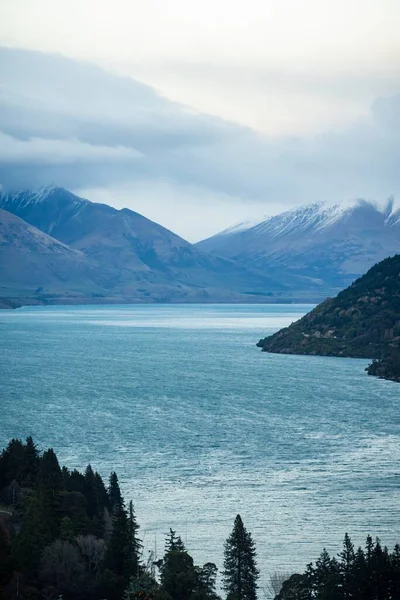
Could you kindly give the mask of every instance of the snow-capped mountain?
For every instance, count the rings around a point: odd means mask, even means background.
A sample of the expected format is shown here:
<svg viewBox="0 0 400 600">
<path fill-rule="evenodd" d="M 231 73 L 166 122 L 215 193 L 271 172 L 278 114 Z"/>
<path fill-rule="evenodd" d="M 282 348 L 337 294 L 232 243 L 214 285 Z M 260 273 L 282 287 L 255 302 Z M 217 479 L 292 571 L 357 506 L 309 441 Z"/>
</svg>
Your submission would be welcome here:
<svg viewBox="0 0 400 600">
<path fill-rule="evenodd" d="M 331 289 L 344 287 L 367 270 L 375 263 L 386 257 L 400 252 L 400 210 L 394 210 L 394 202 L 391 197 L 382 207 L 362 199 L 350 205 L 341 205 L 313 204 L 294 209 L 269 218 L 253 226 L 235 226 L 197 244 L 200 249 L 222 256 L 228 257 L 257 269 L 271 268 L 272 264 L 287 271 L 319 280 L 324 287 Z"/>
<path fill-rule="evenodd" d="M 94 270 L 93 276 L 103 287 L 101 293 L 122 296 L 131 300 L 150 301 L 202 301 L 218 300 L 231 301 L 247 300 L 295 289 L 298 284 L 297 277 L 278 274 L 270 276 L 266 270 L 262 273 L 229 259 L 206 253 L 160 225 L 129 209 L 118 210 L 110 206 L 85 200 L 62 188 L 48 187 L 41 190 L 0 194 L 0 208 L 17 216 L 25 222 L 78 254 L 71 254 Z M 71 280 L 68 273 L 64 268 L 65 288 L 82 288 L 72 277 L 74 271 L 71 267 Z M 22 256 L 26 256 L 34 264 L 35 254 L 21 252 L 18 259 L 21 273 L 28 273 L 28 266 L 23 267 Z M 37 277 L 37 287 L 45 288 L 48 276 L 43 270 L 43 278 Z M 86 289 L 91 289 L 92 284 L 89 280 Z M 4 254 L 6 245 L 0 251 Z M 21 278 L 20 287 L 24 286 Z"/>
</svg>

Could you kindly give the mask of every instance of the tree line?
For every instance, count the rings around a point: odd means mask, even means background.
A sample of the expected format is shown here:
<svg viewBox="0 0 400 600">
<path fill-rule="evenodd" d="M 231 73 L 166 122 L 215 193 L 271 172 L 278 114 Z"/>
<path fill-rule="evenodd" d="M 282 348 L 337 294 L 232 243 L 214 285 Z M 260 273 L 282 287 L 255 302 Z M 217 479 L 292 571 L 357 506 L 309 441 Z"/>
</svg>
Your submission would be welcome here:
<svg viewBox="0 0 400 600">
<path fill-rule="evenodd" d="M 107 486 L 101 476 L 89 464 L 84 473 L 61 466 L 53 449 L 39 452 L 32 438 L 28 437 L 25 443 L 17 439 L 11 440 L 0 456 L 0 597 L 6 600 L 203 600 L 221 600 L 217 586 L 218 569 L 212 561 L 200 566 L 195 564 L 180 536 L 171 529 L 166 537 L 164 556 L 159 560 L 151 551 L 145 560 L 136 517 L 132 502 L 126 503 L 122 496 L 116 472 L 111 472 Z M 324 550 L 314 565 L 310 563 L 304 574 L 293 574 L 282 580 L 274 595 L 277 600 L 400 600 L 400 545 L 396 546 L 392 554 L 377 541 L 368 538 L 366 549 L 355 550 L 347 533 L 342 553 L 334 559 Z M 251 535 L 237 514 L 230 535 L 224 544 L 224 564 L 221 576 L 221 587 L 226 600 L 256 600 L 264 594 L 259 588 L 259 573 L 256 562 L 256 547 Z"/>
</svg>

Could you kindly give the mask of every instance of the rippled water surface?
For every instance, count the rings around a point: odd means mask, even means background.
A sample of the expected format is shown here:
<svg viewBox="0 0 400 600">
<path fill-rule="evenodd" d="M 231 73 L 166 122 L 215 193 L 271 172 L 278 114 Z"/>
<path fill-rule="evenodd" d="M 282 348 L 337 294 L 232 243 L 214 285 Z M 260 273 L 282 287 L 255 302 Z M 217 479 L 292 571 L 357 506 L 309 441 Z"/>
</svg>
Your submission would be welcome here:
<svg viewBox="0 0 400 600">
<path fill-rule="evenodd" d="M 255 348 L 255 341 L 297 319 L 310 308 L 304 305 L 234 306 L 147 306 L 39 307 L 0 312 L 0 375 L 1 395 L 0 442 L 3 447 L 11 437 L 33 435 L 42 449 L 53 445 L 62 463 L 82 469 L 90 462 L 105 477 L 115 468 L 127 498 L 133 499 L 147 550 L 155 547 L 161 556 L 164 536 L 170 526 L 180 533 L 197 562 L 214 561 L 221 567 L 223 545 L 238 511 L 255 539 L 264 579 L 272 571 L 302 569 L 325 547 L 336 554 L 347 530 L 359 544 L 369 532 L 390 546 L 400 539 L 400 385 L 366 376 L 364 369 L 368 361 L 334 358 L 268 355 Z"/>
</svg>

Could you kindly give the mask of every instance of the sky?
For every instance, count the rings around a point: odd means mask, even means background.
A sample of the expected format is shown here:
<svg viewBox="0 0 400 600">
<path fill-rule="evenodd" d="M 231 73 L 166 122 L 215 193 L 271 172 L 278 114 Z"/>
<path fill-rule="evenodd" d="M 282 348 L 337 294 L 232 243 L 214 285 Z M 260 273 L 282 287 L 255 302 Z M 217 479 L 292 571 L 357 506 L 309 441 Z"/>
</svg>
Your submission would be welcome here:
<svg viewBox="0 0 400 600">
<path fill-rule="evenodd" d="M 268 215 L 305 203 L 318 201 L 345 202 L 360 197 L 383 202 L 391 193 L 400 198 L 400 144 L 396 131 L 400 124 L 400 38 L 396 27 L 400 21 L 400 3 L 393 0 L 134 0 L 0 0 L 0 185 L 5 188 L 35 187 L 52 183 L 67 187 L 94 201 L 103 201 L 118 207 L 127 206 L 163 224 L 193 242 L 237 222 Z"/>
</svg>

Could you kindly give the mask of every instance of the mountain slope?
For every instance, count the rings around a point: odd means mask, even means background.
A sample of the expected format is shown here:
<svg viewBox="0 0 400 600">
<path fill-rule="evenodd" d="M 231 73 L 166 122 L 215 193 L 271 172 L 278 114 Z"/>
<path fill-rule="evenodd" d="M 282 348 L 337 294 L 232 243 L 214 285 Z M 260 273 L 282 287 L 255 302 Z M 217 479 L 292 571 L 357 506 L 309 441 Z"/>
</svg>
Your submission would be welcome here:
<svg viewBox="0 0 400 600">
<path fill-rule="evenodd" d="M 118 210 L 106 205 L 89 202 L 62 188 L 51 187 L 35 192 L 22 192 L 0 195 L 0 207 L 17 215 L 42 231 L 81 253 L 112 276 L 114 287 L 125 294 L 131 294 L 137 290 L 147 295 L 149 286 L 153 289 L 152 295 L 161 300 L 174 299 L 174 288 L 180 298 L 185 295 L 209 298 L 237 299 L 238 294 L 270 294 L 290 288 L 283 282 L 240 265 L 231 260 L 206 254 L 163 227 L 128 209 Z"/>
<path fill-rule="evenodd" d="M 400 352 L 400 254 L 386 259 L 374 266 L 363 276 L 346 289 L 339 293 L 336 298 L 326 300 L 297 322 L 260 341 L 257 345 L 267 352 L 357 357 L 362 358 L 378 358 L 391 359 Z"/>
<path fill-rule="evenodd" d="M 320 280 L 323 287 L 331 292 L 348 285 L 357 277 L 377 262 L 388 256 L 400 251 L 400 211 L 394 211 L 392 198 L 384 208 L 379 208 L 370 202 L 360 200 L 348 207 L 315 204 L 292 210 L 270 218 L 252 227 L 243 229 L 240 225 L 197 244 L 197 248 L 222 256 L 228 257 L 262 271 L 268 265 L 275 265 L 292 273 Z"/>
<path fill-rule="evenodd" d="M 0 271 L 1 275 L 0 288 L 2 294 L 18 291 L 30 293 L 38 288 L 50 288 L 55 292 L 70 291 L 88 289 L 95 291 L 107 284 L 107 276 L 103 273 L 81 252 L 67 246 L 27 223 L 18 217 L 0 208 Z"/>
</svg>

